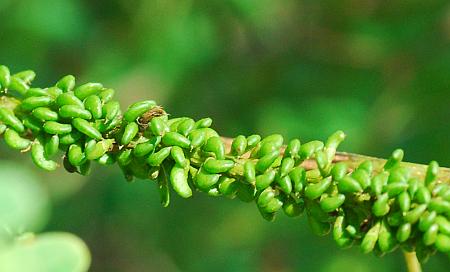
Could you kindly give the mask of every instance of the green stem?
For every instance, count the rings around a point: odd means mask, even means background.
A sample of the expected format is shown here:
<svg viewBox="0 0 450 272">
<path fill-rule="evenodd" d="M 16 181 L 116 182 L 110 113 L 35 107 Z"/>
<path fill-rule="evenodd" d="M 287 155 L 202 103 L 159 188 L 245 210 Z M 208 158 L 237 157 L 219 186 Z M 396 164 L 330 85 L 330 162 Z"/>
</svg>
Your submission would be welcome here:
<svg viewBox="0 0 450 272">
<path fill-rule="evenodd" d="M 404 256 L 408 271 L 409 272 L 420 272 L 422 271 L 421 266 L 418 260 L 415 252 L 408 252 L 404 251 Z"/>
</svg>

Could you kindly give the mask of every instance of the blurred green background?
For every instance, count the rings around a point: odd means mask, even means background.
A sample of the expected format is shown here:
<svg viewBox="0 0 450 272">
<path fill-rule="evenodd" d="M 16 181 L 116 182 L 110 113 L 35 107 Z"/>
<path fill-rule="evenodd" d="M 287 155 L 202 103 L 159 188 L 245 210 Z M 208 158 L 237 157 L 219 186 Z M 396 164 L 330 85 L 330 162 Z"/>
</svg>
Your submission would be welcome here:
<svg viewBox="0 0 450 272">
<path fill-rule="evenodd" d="M 160 1 L 126 0 L 77 1 L 73 0 L 0 0 L 0 61 L 15 71 L 31 68 L 39 74 L 33 85 L 48 86 L 65 74 L 74 74 L 80 83 L 97 80 L 114 89 L 124 105 L 145 98 L 157 99 L 173 116 L 211 117 L 215 120 L 214 127 L 224 135 L 282 133 L 287 139 L 298 137 L 303 141 L 322 139 L 337 129 L 343 129 L 349 135 L 341 150 L 385 157 L 396 147 L 405 148 L 407 161 L 425 163 L 434 158 L 444 166 L 450 166 L 450 4 L 447 0 L 409 1 L 214 0 Z M 253 205 L 196 194 L 192 199 L 184 200 L 174 197 L 169 208 L 161 208 L 155 184 L 145 181 L 127 184 L 117 168 L 96 167 L 89 178 L 63 172 L 44 173 L 33 166 L 29 157 L 12 152 L 0 144 L 0 166 L 31 175 L 40 182 L 23 190 L 36 190 L 43 210 L 32 215 L 41 222 L 30 229 L 40 231 L 68 231 L 82 238 L 90 248 L 92 256 L 91 271 L 346 271 L 406 271 L 400 251 L 382 258 L 360 254 L 357 249 L 339 250 L 330 237 L 317 238 L 309 231 L 305 218 L 289 219 L 280 213 L 275 223 L 268 223 L 262 219 Z M 444 271 L 449 263 L 448 256 L 436 255 L 424 267 L 426 271 Z"/>
</svg>

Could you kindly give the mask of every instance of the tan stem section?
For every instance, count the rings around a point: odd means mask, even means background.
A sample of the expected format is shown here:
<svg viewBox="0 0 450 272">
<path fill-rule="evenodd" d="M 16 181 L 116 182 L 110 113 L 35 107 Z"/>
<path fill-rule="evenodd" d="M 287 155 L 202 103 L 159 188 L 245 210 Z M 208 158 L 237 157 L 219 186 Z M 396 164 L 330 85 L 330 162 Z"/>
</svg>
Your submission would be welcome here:
<svg viewBox="0 0 450 272">
<path fill-rule="evenodd" d="M 404 256 L 408 271 L 409 272 L 420 272 L 422 271 L 421 266 L 418 260 L 415 252 L 404 252 Z"/>
</svg>

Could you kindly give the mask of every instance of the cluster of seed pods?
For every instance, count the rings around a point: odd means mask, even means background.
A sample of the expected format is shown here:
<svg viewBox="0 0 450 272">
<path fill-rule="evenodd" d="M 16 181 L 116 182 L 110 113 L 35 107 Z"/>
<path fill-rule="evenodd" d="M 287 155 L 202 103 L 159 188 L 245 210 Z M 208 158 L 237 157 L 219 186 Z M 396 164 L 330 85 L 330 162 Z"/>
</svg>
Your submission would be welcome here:
<svg viewBox="0 0 450 272">
<path fill-rule="evenodd" d="M 403 152 L 396 149 L 382 169 L 375 169 L 371 160 L 364 161 L 355 169 L 349 169 L 347 162 L 334 163 L 336 149 L 346 136 L 340 130 L 330 136 L 326 142 L 314 141 L 301 144 L 299 139 L 291 139 L 285 147 L 283 136 L 276 134 L 262 138 L 258 135 L 245 136 L 241 135 L 233 139 L 231 148 L 227 149 L 222 138 L 211 127 L 212 120 L 207 118 L 196 121 L 190 118 L 170 118 L 152 99 L 135 103 L 122 113 L 119 102 L 113 100 L 114 91 L 98 83 L 88 83 L 75 87 L 75 77 L 69 75 L 62 78 L 51 88 L 31 88 L 30 84 L 36 74 L 30 70 L 11 75 L 7 67 L 0 65 L 0 133 L 9 147 L 23 152 L 30 151 L 33 162 L 39 167 L 46 170 L 55 170 L 59 164 L 54 159 L 62 150 L 63 154 L 63 165 L 67 171 L 87 175 L 92 162 L 107 165 L 117 163 L 129 182 L 135 178 L 156 180 L 163 206 L 169 206 L 171 191 L 184 198 L 190 198 L 196 190 L 212 196 L 223 196 L 255 203 L 263 218 L 272 221 L 278 211 L 283 210 L 287 216 L 295 217 L 305 213 L 311 228 L 318 235 L 332 234 L 338 245 L 344 247 L 359 245 L 364 253 L 373 252 L 379 256 L 401 247 L 407 251 L 416 251 L 420 259 L 424 261 L 437 251 L 450 253 L 450 182 L 437 179 L 439 168 L 436 162 L 430 163 L 425 179 L 417 179 L 409 168 L 402 166 Z M 305 169 L 302 163 L 306 160 L 315 160 L 317 169 Z"/>
</svg>

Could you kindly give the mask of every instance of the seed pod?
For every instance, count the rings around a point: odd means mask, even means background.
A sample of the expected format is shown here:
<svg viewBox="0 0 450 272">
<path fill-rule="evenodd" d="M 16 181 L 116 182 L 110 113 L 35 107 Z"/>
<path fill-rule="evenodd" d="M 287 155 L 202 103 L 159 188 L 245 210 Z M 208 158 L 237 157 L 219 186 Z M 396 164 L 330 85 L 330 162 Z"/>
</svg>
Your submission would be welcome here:
<svg viewBox="0 0 450 272">
<path fill-rule="evenodd" d="M 309 158 L 316 152 L 323 149 L 324 145 L 323 142 L 319 141 L 312 141 L 304 144 L 300 147 L 300 156 L 302 159 L 306 159 Z"/>
<path fill-rule="evenodd" d="M 378 217 L 381 217 L 385 215 L 389 212 L 390 208 L 388 201 L 389 201 L 389 197 L 387 193 L 386 193 L 379 195 L 373 205 L 372 210 L 373 214 Z"/>
<path fill-rule="evenodd" d="M 122 123 L 122 119 L 120 115 L 118 114 L 114 119 L 110 120 L 105 120 L 104 122 L 100 122 L 97 127 L 98 127 L 99 132 L 103 133 L 108 132 L 119 127 Z"/>
<path fill-rule="evenodd" d="M 247 139 L 247 150 L 248 150 L 252 148 L 258 144 L 261 140 L 261 136 L 256 134 L 254 135 L 248 136 Z"/>
<path fill-rule="evenodd" d="M 438 213 L 450 213 L 450 202 L 448 201 L 446 201 L 440 198 L 433 198 L 429 203 L 428 208 L 437 212 Z"/>
<path fill-rule="evenodd" d="M 297 193 L 302 191 L 304 186 L 306 182 L 306 172 L 304 168 L 299 166 L 290 171 L 289 175 L 293 184 L 293 188 L 296 193 L 297 191 Z"/>
<path fill-rule="evenodd" d="M 188 165 L 188 161 L 186 160 L 184 152 L 182 148 L 177 146 L 173 146 L 171 150 L 171 156 L 174 160 L 177 165 L 182 168 L 186 167 Z"/>
<path fill-rule="evenodd" d="M 383 188 L 387 183 L 389 175 L 388 172 L 381 172 L 372 178 L 371 183 L 371 190 L 375 195 L 379 195 L 383 192 Z"/>
<path fill-rule="evenodd" d="M 113 98 L 115 93 L 114 89 L 109 89 L 111 88 L 107 89 L 106 89 L 100 92 L 98 95 L 103 103 L 105 104 L 109 102 Z"/>
<path fill-rule="evenodd" d="M 147 163 L 151 166 L 158 166 L 169 156 L 171 151 L 171 147 L 163 147 L 165 148 L 161 148 L 159 151 L 152 154 L 147 158 Z"/>
<path fill-rule="evenodd" d="M 238 182 L 236 182 L 236 179 L 227 177 L 225 176 L 221 176 L 219 179 L 218 184 L 218 188 L 220 193 L 228 197 L 233 198 L 235 197 L 238 187 Z"/>
<path fill-rule="evenodd" d="M 125 166 L 129 164 L 131 162 L 132 158 L 131 154 L 132 150 L 133 149 L 124 149 L 120 151 L 118 156 L 117 157 L 117 161 L 120 166 Z"/>
<path fill-rule="evenodd" d="M 48 171 L 52 171 L 56 170 L 57 166 L 58 166 L 57 163 L 51 160 L 47 160 L 45 157 L 44 152 L 44 148 L 41 143 L 37 140 L 34 140 L 36 141 L 32 143 L 31 148 L 31 156 L 34 163 L 39 167 L 43 169 Z"/>
<path fill-rule="evenodd" d="M 338 183 L 338 190 L 343 193 L 353 193 L 362 192 L 363 190 L 361 186 L 358 181 L 357 181 L 353 178 L 350 176 L 345 176 L 345 177 L 341 179 Z"/>
<path fill-rule="evenodd" d="M 319 236 L 323 236 L 327 235 L 330 231 L 331 227 L 330 223 L 321 222 L 319 221 L 309 214 L 307 215 L 309 225 L 313 233 Z"/>
<path fill-rule="evenodd" d="M 120 103 L 117 101 L 110 101 L 106 103 L 105 103 L 103 107 L 102 108 L 102 117 L 103 117 L 107 120 L 113 120 L 120 112 Z"/>
<path fill-rule="evenodd" d="M 56 87 L 50 87 L 45 90 L 48 94 L 48 95 L 54 99 L 55 99 L 64 92 L 60 89 Z"/>
<path fill-rule="evenodd" d="M 20 95 L 24 96 L 29 88 L 29 87 L 25 81 L 17 77 L 13 76 L 12 76 L 10 80 L 10 85 L 9 83 L 8 89 L 14 91 L 18 92 Z"/>
<path fill-rule="evenodd" d="M 58 152 L 58 148 L 60 143 L 59 138 L 60 137 L 56 134 L 47 139 L 47 140 L 45 143 L 44 147 L 46 158 L 49 158 L 53 156 Z"/>
<path fill-rule="evenodd" d="M 331 185 L 332 179 L 331 177 L 327 177 L 317 183 L 313 184 L 308 184 L 305 189 L 305 196 L 310 199 L 312 200 L 317 198 L 321 196 L 328 188 Z"/>
<path fill-rule="evenodd" d="M 250 184 L 246 183 L 238 182 L 237 196 L 241 201 L 246 202 L 252 202 L 255 198 L 256 194 L 256 190 L 254 186 Z"/>
<path fill-rule="evenodd" d="M 14 115 L 13 111 L 10 110 L 4 107 L 0 107 L 0 121 L 14 129 L 16 131 L 20 133 L 24 132 L 25 129 L 24 126 L 20 120 Z"/>
<path fill-rule="evenodd" d="M 370 228 L 365 235 L 361 243 L 361 251 L 365 254 L 369 253 L 369 252 L 373 251 L 379 236 L 380 226 L 380 222 L 378 222 Z"/>
<path fill-rule="evenodd" d="M 392 251 L 396 248 L 397 244 L 396 238 L 395 238 L 393 233 L 390 228 L 386 222 L 387 221 L 382 221 L 380 227 L 378 241 L 378 245 L 381 251 L 386 253 Z"/>
<path fill-rule="evenodd" d="M 431 194 L 429 190 L 424 186 L 420 186 L 417 190 L 417 191 L 415 195 L 415 199 L 418 203 L 425 204 L 429 202 L 430 202 L 431 198 Z"/>
<path fill-rule="evenodd" d="M 338 181 L 345 177 L 345 174 L 346 176 L 348 170 L 348 166 L 347 163 L 343 162 L 339 162 L 335 164 L 331 170 L 331 174 L 334 180 Z"/>
<path fill-rule="evenodd" d="M 0 123 L 0 135 L 2 135 L 5 131 L 7 128 L 7 126 L 3 124 Z"/>
<path fill-rule="evenodd" d="M 181 121 L 177 128 L 177 132 L 183 135 L 183 136 L 187 136 L 195 127 L 195 122 L 194 120 L 190 118 L 186 118 L 185 120 Z"/>
<path fill-rule="evenodd" d="M 279 150 L 275 150 L 264 156 L 258 160 L 255 166 L 255 170 L 260 173 L 264 173 L 268 168 L 272 166 L 272 165 L 278 157 L 280 155 L 280 151 Z"/>
<path fill-rule="evenodd" d="M 367 160 L 363 162 L 358 166 L 358 168 L 357 169 L 366 171 L 367 174 L 371 175 L 373 171 L 373 165 L 372 161 L 368 160 Z"/>
<path fill-rule="evenodd" d="M 397 240 L 402 243 L 403 242 L 405 242 L 410 237 L 411 231 L 411 224 L 409 223 L 403 223 L 398 229 L 396 235 Z"/>
<path fill-rule="evenodd" d="M 427 206 L 426 204 L 423 204 L 419 205 L 413 209 L 405 213 L 404 217 L 404 221 L 405 221 L 412 224 L 416 223 L 427 208 Z"/>
<path fill-rule="evenodd" d="M 89 95 L 84 101 L 85 108 L 90 111 L 94 119 L 100 119 L 102 116 L 102 103 L 100 99 L 97 95 Z"/>
<path fill-rule="evenodd" d="M 244 172 L 244 176 L 247 182 L 250 183 L 254 183 L 256 178 L 256 176 L 255 165 L 250 161 L 245 161 L 244 166 L 243 164 Z"/>
<path fill-rule="evenodd" d="M 34 71 L 30 70 L 26 70 L 19 72 L 13 75 L 13 77 L 16 77 L 24 81 L 25 83 L 30 84 L 34 79 L 36 75 Z"/>
<path fill-rule="evenodd" d="M 98 140 L 102 140 L 102 136 L 100 132 L 95 128 L 87 121 L 83 119 L 79 118 L 74 118 L 72 122 L 72 124 L 77 130 L 91 138 Z"/>
<path fill-rule="evenodd" d="M 290 141 L 285 150 L 284 155 L 286 157 L 291 157 L 292 159 L 296 159 L 299 157 L 299 153 L 301 145 L 301 143 L 299 139 L 294 139 Z"/>
<path fill-rule="evenodd" d="M 46 107 L 37 107 L 39 108 L 35 108 L 32 112 L 33 116 L 43 121 L 57 121 L 58 119 L 58 113 Z"/>
<path fill-rule="evenodd" d="M 67 92 L 58 96 L 56 100 L 56 104 L 60 107 L 64 106 L 65 105 L 73 105 L 78 106 L 82 108 L 84 108 L 84 105 L 82 101 L 71 92 Z"/>
<path fill-rule="evenodd" d="M 289 174 L 289 172 L 293 169 L 295 162 L 291 157 L 287 157 L 282 160 L 280 168 L 280 176 L 283 177 Z"/>
<path fill-rule="evenodd" d="M 423 237 L 423 241 L 425 245 L 429 246 L 435 243 L 436 239 L 438 234 L 439 228 L 438 224 L 432 224 L 424 234 Z"/>
<path fill-rule="evenodd" d="M 290 217 L 294 217 L 298 216 L 302 214 L 304 210 L 304 203 L 302 202 L 297 203 L 293 198 L 289 198 L 284 202 L 283 207 L 283 209 L 286 215 Z"/>
<path fill-rule="evenodd" d="M 241 135 L 239 135 L 232 141 L 231 148 L 231 152 L 229 152 L 233 155 L 240 156 L 245 153 L 247 146 L 247 140 L 245 136 Z"/>
<path fill-rule="evenodd" d="M 64 155 L 63 158 L 63 166 L 66 171 L 70 173 L 73 173 L 78 172 L 78 169 L 74 166 L 71 164 L 70 163 L 67 157 L 67 155 Z"/>
<path fill-rule="evenodd" d="M 226 172 L 233 168 L 235 164 L 233 161 L 229 160 L 223 160 L 209 159 L 205 161 L 203 165 L 203 169 L 210 173 L 217 174 Z"/>
<path fill-rule="evenodd" d="M 84 176 L 86 176 L 90 174 L 91 166 L 91 161 L 87 160 L 86 162 L 82 164 L 78 167 L 79 169 L 79 173 Z"/>
<path fill-rule="evenodd" d="M 330 170 L 331 165 L 331 161 L 328 160 L 328 157 L 325 151 L 321 150 L 315 153 L 315 159 L 319 170 L 322 176 L 328 176 L 331 169 Z"/>
<path fill-rule="evenodd" d="M 14 130 L 9 128 L 5 130 L 4 137 L 5 143 L 10 147 L 17 150 L 23 150 L 27 148 L 31 145 L 31 141 L 25 138 L 23 138 Z"/>
<path fill-rule="evenodd" d="M 74 92 L 75 96 L 79 98 L 81 100 L 83 100 L 89 96 L 98 94 L 103 88 L 103 85 L 99 83 L 87 83 L 82 85 L 81 85 L 74 90 Z"/>
<path fill-rule="evenodd" d="M 192 196 L 192 191 L 188 184 L 187 177 L 186 173 L 183 167 L 176 166 L 172 167 L 170 175 L 170 179 L 172 187 L 180 196 L 184 198 L 188 198 Z"/>
<path fill-rule="evenodd" d="M 408 191 L 412 199 L 414 198 L 417 191 L 420 186 L 419 186 L 421 182 L 418 178 L 410 178 L 408 181 L 409 186 L 408 187 Z"/>
<path fill-rule="evenodd" d="M 279 210 L 283 206 L 283 202 L 279 198 L 275 197 L 268 202 L 266 206 L 262 208 L 262 210 L 268 213 L 274 213 Z"/>
<path fill-rule="evenodd" d="M 436 240 L 435 245 L 438 250 L 445 253 L 450 252 L 450 236 L 443 234 L 438 234 L 436 238 Z"/>
<path fill-rule="evenodd" d="M 210 118 L 205 118 L 198 120 L 195 124 L 195 128 L 207 128 L 211 126 L 212 124 L 212 119 Z"/>
<path fill-rule="evenodd" d="M 439 164 L 435 161 L 431 161 L 427 169 L 425 180 L 425 185 L 427 186 L 433 182 L 436 178 L 438 174 L 439 170 Z"/>
<path fill-rule="evenodd" d="M 286 194 L 289 195 L 292 191 L 292 185 L 290 177 L 287 175 L 283 177 L 277 176 L 276 179 L 277 183 L 282 191 Z"/>
<path fill-rule="evenodd" d="M 387 223 L 391 226 L 397 227 L 398 226 L 403 222 L 403 213 L 399 211 L 395 212 L 393 212 L 387 215 L 386 220 L 387 218 Z"/>
<path fill-rule="evenodd" d="M 203 150 L 207 152 L 212 152 L 215 154 L 216 158 L 217 159 L 221 160 L 225 158 L 225 148 L 223 143 L 220 137 L 212 137 L 208 139 L 206 143 L 203 147 Z"/>
<path fill-rule="evenodd" d="M 449 235 L 450 235 L 450 222 L 443 216 L 437 216 L 436 218 L 436 222 L 439 226 L 439 231 L 444 234 Z"/>
<path fill-rule="evenodd" d="M 114 156 L 110 154 L 106 153 L 96 160 L 99 164 L 104 165 L 111 165 L 115 163 L 116 162 Z"/>
<path fill-rule="evenodd" d="M 54 101 L 54 99 L 48 96 L 32 96 L 34 97 L 30 97 L 26 98 L 22 101 L 20 106 L 23 110 L 30 111 L 36 108 L 41 107 L 45 107 L 51 105 Z"/>
<path fill-rule="evenodd" d="M 49 95 L 47 91 L 43 89 L 39 88 L 32 88 L 28 89 L 25 95 L 25 98 L 34 97 L 45 97 Z M 22 100 L 22 104 L 23 104 L 23 100 L 24 102 L 25 100 L 26 99 Z M 42 106 L 46 106 L 48 105 L 44 105 Z M 20 106 L 22 107 L 24 106 Z"/>
<path fill-rule="evenodd" d="M 170 203 L 170 194 L 168 178 L 166 172 L 167 174 L 167 172 L 163 166 L 162 168 L 162 174 L 161 172 L 158 176 L 157 182 L 158 180 L 158 188 L 160 196 L 160 200 L 163 207 L 167 207 Z"/>
<path fill-rule="evenodd" d="M 369 175 L 366 170 L 356 169 L 352 174 L 351 176 L 356 180 L 357 180 L 363 190 L 370 186 L 371 184 L 371 180 Z"/>
<path fill-rule="evenodd" d="M 258 175 L 256 178 L 255 185 L 257 190 L 259 191 L 264 189 L 270 186 L 270 184 L 274 181 L 276 173 L 274 170 L 271 170 L 265 173 L 266 174 Z"/>
<path fill-rule="evenodd" d="M 128 144 L 134 139 L 137 134 L 139 130 L 139 125 L 133 122 L 132 123 L 128 123 L 126 126 L 121 139 L 121 143 L 122 145 L 126 145 Z"/>
<path fill-rule="evenodd" d="M 405 212 L 406 212 L 410 209 L 411 203 L 411 199 L 408 192 L 402 192 L 397 198 L 398 203 L 401 210 Z"/>
<path fill-rule="evenodd" d="M 201 190 L 203 191 L 207 191 L 217 183 L 221 175 L 217 174 L 213 174 L 206 172 L 202 167 L 198 172 L 194 180 L 195 185 Z"/>
<path fill-rule="evenodd" d="M 280 147 L 283 145 L 283 140 L 284 140 L 282 135 L 278 134 L 273 134 L 264 138 L 261 142 L 262 143 L 260 144 L 271 143 L 277 147 L 279 148 Z"/>
<path fill-rule="evenodd" d="M 266 207 L 272 199 L 274 199 L 276 195 L 276 191 L 272 188 L 271 187 L 267 187 L 266 189 L 262 191 L 257 200 L 257 205 L 262 208 Z"/>
<path fill-rule="evenodd" d="M 113 143 L 113 140 L 110 139 L 97 142 L 95 140 L 91 140 L 87 142 L 85 149 L 86 157 L 89 160 L 94 160 L 98 159 L 106 153 L 111 147 Z"/>
<path fill-rule="evenodd" d="M 251 155 L 251 158 L 260 158 L 270 153 L 279 149 L 280 147 L 275 144 L 272 142 L 265 142 L 263 141 L 254 149 L 250 155 Z"/>
<path fill-rule="evenodd" d="M 178 146 L 182 148 L 189 148 L 190 144 L 190 143 L 189 139 L 180 134 L 176 132 L 167 132 L 162 138 L 163 145 L 164 144 L 168 146 Z"/>
<path fill-rule="evenodd" d="M 86 162 L 86 157 L 81 147 L 77 144 L 73 144 L 71 145 L 70 146 L 67 155 L 67 157 L 71 165 L 75 166 L 79 166 Z"/>
<path fill-rule="evenodd" d="M 388 170 L 393 168 L 399 164 L 403 159 L 404 153 L 402 149 L 396 149 L 392 154 L 390 158 L 387 161 L 384 166 L 384 169 Z"/>
<path fill-rule="evenodd" d="M 394 197 L 407 190 L 408 186 L 408 183 L 404 182 L 396 182 L 392 183 L 388 183 L 385 187 L 385 189 L 391 198 Z"/>
<path fill-rule="evenodd" d="M 9 68 L 3 65 L 1 65 L 0 68 L 0 86 L 3 88 L 8 88 L 8 87 L 10 83 L 11 78 Z"/>
<path fill-rule="evenodd" d="M 162 117 L 155 117 L 151 119 L 149 127 L 152 133 L 157 136 L 162 136 L 164 133 L 169 131 L 169 128 Z"/>
<path fill-rule="evenodd" d="M 258 210 L 263 218 L 265 220 L 269 222 L 273 222 L 275 219 L 276 213 L 274 212 L 271 213 L 267 212 L 262 208 L 258 207 Z"/>
<path fill-rule="evenodd" d="M 147 100 L 143 101 L 137 102 L 129 106 L 123 117 L 128 122 L 133 122 L 139 117 L 157 105 L 155 101 L 151 100 Z"/>
<path fill-rule="evenodd" d="M 430 226 L 434 223 L 436 219 L 437 213 L 434 211 L 428 212 L 430 211 L 425 211 L 420 217 L 418 226 L 419 230 L 423 232 L 427 231 Z"/>
<path fill-rule="evenodd" d="M 324 212 L 331 212 L 336 210 L 338 208 L 344 203 L 345 199 L 345 195 L 341 194 L 338 194 L 338 195 L 330 197 L 327 197 L 320 200 L 320 206 Z"/>
<path fill-rule="evenodd" d="M 344 221 L 344 217 L 345 216 L 341 215 L 337 217 L 333 226 L 333 239 L 335 240 L 339 247 L 344 248 L 351 246 L 352 242 L 353 242 L 351 238 L 347 236 L 345 232 L 343 227 Z"/>
<path fill-rule="evenodd" d="M 72 126 L 69 124 L 64 124 L 53 121 L 48 121 L 43 124 L 44 131 L 50 134 L 67 134 L 71 132 L 72 130 Z"/>
<path fill-rule="evenodd" d="M 190 140 L 192 149 L 193 148 L 197 148 L 201 146 L 205 143 L 206 139 L 204 131 L 200 129 L 196 129 L 189 133 L 188 138 Z"/>
<path fill-rule="evenodd" d="M 55 86 L 62 90 L 63 92 L 67 92 L 72 91 L 75 86 L 75 77 L 72 75 L 66 75 L 57 82 Z"/>
<path fill-rule="evenodd" d="M 59 115 L 64 118 L 80 118 L 88 120 L 92 118 L 91 112 L 81 107 L 74 105 L 63 105 L 59 110 Z"/>
<path fill-rule="evenodd" d="M 61 145 L 69 145 L 74 143 L 80 139 L 81 135 L 78 131 L 72 131 L 72 132 L 67 134 L 63 134 L 59 136 L 59 140 Z"/>
</svg>

